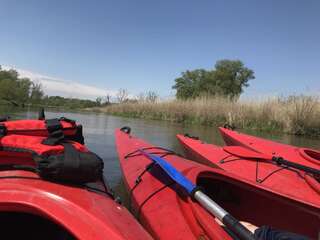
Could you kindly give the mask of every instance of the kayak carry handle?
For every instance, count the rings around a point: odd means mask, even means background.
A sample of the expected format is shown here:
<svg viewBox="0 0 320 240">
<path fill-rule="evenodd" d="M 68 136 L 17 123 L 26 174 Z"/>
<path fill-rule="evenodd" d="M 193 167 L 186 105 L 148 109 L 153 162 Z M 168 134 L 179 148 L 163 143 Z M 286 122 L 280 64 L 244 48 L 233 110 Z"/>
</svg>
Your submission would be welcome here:
<svg viewBox="0 0 320 240">
<path fill-rule="evenodd" d="M 194 136 L 187 133 L 185 133 L 184 136 L 195 140 L 200 140 L 198 136 Z"/>
<path fill-rule="evenodd" d="M 300 170 L 305 171 L 303 172 L 309 173 L 320 176 L 320 170 L 313 168 L 300 164 L 286 160 L 281 157 L 272 157 L 272 161 L 273 161 L 278 165 L 282 165 L 294 168 Z"/>
<path fill-rule="evenodd" d="M 125 132 L 123 133 L 130 134 L 131 132 L 131 128 L 127 126 L 125 126 L 121 128 L 120 131 Z"/>
</svg>

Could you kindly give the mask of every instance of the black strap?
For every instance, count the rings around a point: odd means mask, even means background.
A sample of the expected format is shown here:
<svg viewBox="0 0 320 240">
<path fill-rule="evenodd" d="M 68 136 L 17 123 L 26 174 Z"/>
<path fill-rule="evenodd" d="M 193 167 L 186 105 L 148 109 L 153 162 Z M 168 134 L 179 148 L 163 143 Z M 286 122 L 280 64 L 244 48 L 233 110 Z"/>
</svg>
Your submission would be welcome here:
<svg viewBox="0 0 320 240">
<path fill-rule="evenodd" d="M 45 121 L 46 125 L 49 135 L 49 137 L 42 142 L 43 144 L 52 146 L 55 145 L 56 145 L 63 140 L 65 139 L 64 134 L 62 128 L 62 126 L 59 119 L 50 119 Z"/>
<path fill-rule="evenodd" d="M 4 124 L 0 124 L 0 137 L 2 137 L 6 135 L 7 134 L 7 130 L 5 125 Z"/>
<path fill-rule="evenodd" d="M 76 125 L 76 130 L 75 134 L 71 135 L 65 135 L 65 140 L 68 140 L 77 142 L 83 145 L 85 144 L 84 140 L 83 131 L 83 126 L 81 125 Z"/>
<path fill-rule="evenodd" d="M 59 119 L 49 119 L 45 121 L 47 128 L 49 132 L 52 132 L 62 129 L 62 127 Z"/>
<path fill-rule="evenodd" d="M 75 174 L 76 173 L 71 170 L 75 170 L 79 169 L 80 161 L 80 153 L 69 143 L 65 143 L 61 144 L 64 146 L 64 153 L 63 170 L 63 175 L 71 175 L 71 176 Z"/>
<path fill-rule="evenodd" d="M 65 117 L 60 117 L 59 121 L 63 121 L 73 124 L 71 125 L 75 125 L 76 121 Z"/>
</svg>

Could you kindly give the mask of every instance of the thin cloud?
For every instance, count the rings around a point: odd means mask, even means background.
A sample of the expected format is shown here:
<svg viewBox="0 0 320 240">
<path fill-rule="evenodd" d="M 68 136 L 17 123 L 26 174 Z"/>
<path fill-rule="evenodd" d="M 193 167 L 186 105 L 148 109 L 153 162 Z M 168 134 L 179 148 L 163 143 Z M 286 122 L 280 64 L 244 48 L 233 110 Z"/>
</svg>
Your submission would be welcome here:
<svg viewBox="0 0 320 240">
<path fill-rule="evenodd" d="M 105 97 L 109 95 L 113 97 L 116 95 L 116 91 L 106 90 L 92 86 L 71 81 L 64 80 L 36 73 L 30 71 L 8 66 L 0 66 L 5 70 L 14 69 L 18 72 L 20 77 L 24 77 L 28 78 L 35 83 L 41 84 L 44 91 L 46 95 L 52 96 L 56 96 L 56 95 L 64 97 L 74 98 L 91 99 L 95 99 L 98 97 Z"/>
</svg>

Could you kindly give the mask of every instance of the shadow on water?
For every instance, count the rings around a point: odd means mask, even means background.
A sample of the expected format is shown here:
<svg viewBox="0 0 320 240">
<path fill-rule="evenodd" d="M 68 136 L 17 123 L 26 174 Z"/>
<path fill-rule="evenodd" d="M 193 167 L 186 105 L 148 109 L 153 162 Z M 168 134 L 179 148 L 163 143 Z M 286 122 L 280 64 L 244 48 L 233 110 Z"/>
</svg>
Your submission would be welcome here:
<svg viewBox="0 0 320 240">
<path fill-rule="evenodd" d="M 46 112 L 46 118 L 53 118 L 62 116 L 76 120 L 84 126 L 85 141 L 91 151 L 95 152 L 103 158 L 105 163 L 105 174 L 110 186 L 114 188 L 120 195 L 123 195 L 123 190 L 121 186 L 121 172 L 116 153 L 114 134 L 114 129 L 126 126 L 131 126 L 133 134 L 150 142 L 155 145 L 171 149 L 177 152 L 182 153 L 178 142 L 175 135 L 179 133 L 188 133 L 191 135 L 197 136 L 201 139 L 209 143 L 214 143 L 218 145 L 223 145 L 223 141 L 218 132 L 217 128 L 213 127 L 197 126 L 184 125 L 162 121 L 135 119 L 125 118 L 105 115 L 100 113 L 58 112 L 51 110 Z M 311 139 L 304 137 L 299 137 L 288 135 L 276 135 L 263 133 L 255 131 L 247 131 L 247 133 L 258 136 L 293 145 L 309 147 L 319 149 L 320 143 L 319 139 Z M 39 111 L 14 110 L 11 108 L 2 109 L 0 105 L 1 115 L 10 115 L 13 119 L 30 118 L 37 118 Z"/>
</svg>

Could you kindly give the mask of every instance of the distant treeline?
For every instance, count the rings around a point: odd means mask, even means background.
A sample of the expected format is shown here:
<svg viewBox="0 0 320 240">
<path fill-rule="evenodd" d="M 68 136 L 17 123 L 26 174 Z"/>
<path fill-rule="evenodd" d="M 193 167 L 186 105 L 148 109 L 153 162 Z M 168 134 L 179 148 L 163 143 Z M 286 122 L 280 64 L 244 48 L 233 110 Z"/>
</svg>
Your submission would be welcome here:
<svg viewBox="0 0 320 240">
<path fill-rule="evenodd" d="M 28 106 L 42 106 L 53 107 L 76 108 L 87 108 L 101 106 L 101 101 L 97 100 L 98 101 L 87 100 L 71 98 L 66 98 L 58 96 L 49 96 L 45 95 L 43 90 L 41 84 L 35 83 L 27 78 L 20 78 L 18 72 L 14 70 L 3 70 L 0 65 L 0 103 L 5 104 L 9 103 L 13 105 L 21 107 Z"/>
</svg>

